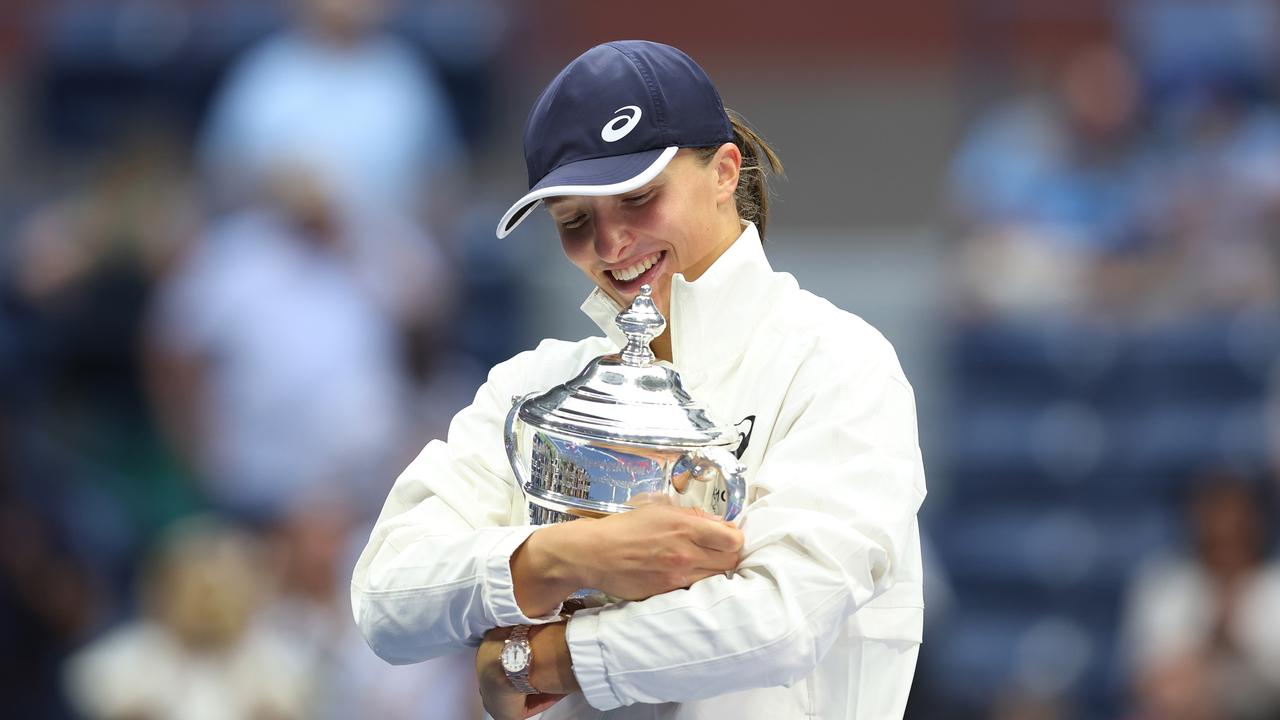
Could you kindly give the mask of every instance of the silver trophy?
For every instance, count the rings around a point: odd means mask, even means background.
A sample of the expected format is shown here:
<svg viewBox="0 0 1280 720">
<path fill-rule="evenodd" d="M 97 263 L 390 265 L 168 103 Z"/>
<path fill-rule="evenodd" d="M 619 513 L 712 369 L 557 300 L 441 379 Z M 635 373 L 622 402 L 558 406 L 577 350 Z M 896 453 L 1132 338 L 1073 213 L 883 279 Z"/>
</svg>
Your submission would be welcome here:
<svg viewBox="0 0 1280 720">
<path fill-rule="evenodd" d="M 736 519 L 744 506 L 746 469 L 733 453 L 744 436 L 736 426 L 719 424 L 684 390 L 679 376 L 669 365 L 656 363 L 648 344 L 665 329 L 667 323 L 652 301 L 650 286 L 644 285 L 630 307 L 618 315 L 615 321 L 629 340 L 621 352 L 595 358 L 575 378 L 544 393 L 515 398 L 505 424 L 505 446 L 513 471 L 529 503 L 531 523 L 538 525 L 617 514 L 654 501 L 699 508 L 726 519 Z"/>
</svg>

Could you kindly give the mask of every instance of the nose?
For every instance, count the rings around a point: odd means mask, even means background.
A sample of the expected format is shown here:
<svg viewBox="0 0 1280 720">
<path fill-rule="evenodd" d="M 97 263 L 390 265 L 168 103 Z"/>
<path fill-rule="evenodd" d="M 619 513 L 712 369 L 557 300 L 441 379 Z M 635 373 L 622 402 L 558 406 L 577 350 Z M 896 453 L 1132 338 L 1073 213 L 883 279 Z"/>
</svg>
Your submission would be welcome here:
<svg viewBox="0 0 1280 720">
<path fill-rule="evenodd" d="M 598 216 L 596 221 L 595 246 L 595 251 L 598 257 L 606 263 L 613 263 L 625 258 L 634 241 L 634 237 L 629 229 L 624 224 L 607 220 Z"/>
</svg>

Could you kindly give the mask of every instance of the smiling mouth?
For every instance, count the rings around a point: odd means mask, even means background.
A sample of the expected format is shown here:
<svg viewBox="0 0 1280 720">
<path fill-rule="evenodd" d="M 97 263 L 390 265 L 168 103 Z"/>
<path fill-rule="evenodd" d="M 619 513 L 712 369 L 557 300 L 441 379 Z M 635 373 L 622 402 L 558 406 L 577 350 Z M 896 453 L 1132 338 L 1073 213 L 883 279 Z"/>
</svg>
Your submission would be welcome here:
<svg viewBox="0 0 1280 720">
<path fill-rule="evenodd" d="M 625 268 L 606 271 L 606 275 L 617 290 L 623 293 L 630 293 L 636 291 L 642 285 L 649 282 L 658 275 L 665 259 L 667 251 L 664 250 L 647 256 L 630 266 Z"/>
</svg>

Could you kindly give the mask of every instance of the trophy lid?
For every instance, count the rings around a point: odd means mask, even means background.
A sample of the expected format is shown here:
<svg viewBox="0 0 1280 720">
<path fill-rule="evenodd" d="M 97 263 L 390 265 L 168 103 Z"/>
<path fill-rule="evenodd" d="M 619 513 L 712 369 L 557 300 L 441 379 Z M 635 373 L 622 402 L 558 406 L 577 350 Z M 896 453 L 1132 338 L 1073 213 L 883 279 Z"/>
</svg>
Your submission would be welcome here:
<svg viewBox="0 0 1280 720">
<path fill-rule="evenodd" d="M 668 365 L 656 363 L 648 343 L 665 329 L 666 321 L 653 303 L 650 286 L 644 285 L 630 307 L 620 313 L 615 321 L 629 340 L 619 353 L 601 356 L 591 361 L 578 376 L 524 402 L 519 412 L 520 419 L 533 426 L 589 440 L 632 445 L 690 447 L 734 444 L 741 437 L 736 427 L 717 424 L 709 415 L 706 407 L 692 398 L 684 388 L 678 373 Z"/>
</svg>

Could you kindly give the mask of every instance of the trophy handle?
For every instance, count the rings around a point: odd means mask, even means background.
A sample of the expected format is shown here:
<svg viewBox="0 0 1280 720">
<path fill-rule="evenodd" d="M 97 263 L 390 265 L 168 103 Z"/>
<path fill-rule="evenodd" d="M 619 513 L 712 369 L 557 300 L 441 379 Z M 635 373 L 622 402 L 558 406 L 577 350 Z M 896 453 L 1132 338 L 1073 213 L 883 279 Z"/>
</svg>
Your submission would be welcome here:
<svg viewBox="0 0 1280 720">
<path fill-rule="evenodd" d="M 527 498 L 531 475 L 528 469 L 524 466 L 517 445 L 518 437 L 515 426 L 519 411 L 525 402 L 536 393 L 531 393 L 520 397 L 512 397 L 513 404 L 507 415 L 504 425 L 504 445 L 509 462 L 521 491 Z"/>
<path fill-rule="evenodd" d="M 746 495 L 745 466 L 727 449 L 716 447 L 709 447 L 690 452 L 680 460 L 677 464 L 689 464 L 688 471 L 691 479 L 715 484 L 712 491 L 714 502 L 709 509 L 727 520 L 734 521 L 742 511 Z M 678 484 L 678 491 L 684 491 Z"/>
</svg>

